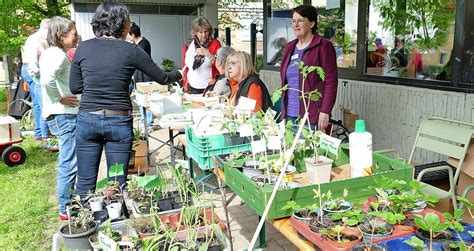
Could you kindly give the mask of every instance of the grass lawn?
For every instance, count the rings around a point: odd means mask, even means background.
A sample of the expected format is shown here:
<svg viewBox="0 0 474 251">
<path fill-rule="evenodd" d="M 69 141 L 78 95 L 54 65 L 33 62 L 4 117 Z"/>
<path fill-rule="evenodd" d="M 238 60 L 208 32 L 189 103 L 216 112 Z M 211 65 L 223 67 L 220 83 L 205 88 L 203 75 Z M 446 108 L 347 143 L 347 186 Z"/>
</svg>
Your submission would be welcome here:
<svg viewBox="0 0 474 251">
<path fill-rule="evenodd" d="M 58 218 L 58 211 L 56 195 L 56 166 L 57 153 L 53 153 L 42 149 L 39 142 L 35 141 L 32 137 L 27 137 L 21 145 L 27 154 L 27 159 L 24 165 L 16 167 L 8 167 L 0 160 L 0 250 L 16 250 L 21 249 L 46 250 L 51 249 L 52 241 L 52 236 L 57 230 L 59 225 Z M 5 93 L 4 89 L 0 89 L 0 114 L 6 114 Z"/>
</svg>

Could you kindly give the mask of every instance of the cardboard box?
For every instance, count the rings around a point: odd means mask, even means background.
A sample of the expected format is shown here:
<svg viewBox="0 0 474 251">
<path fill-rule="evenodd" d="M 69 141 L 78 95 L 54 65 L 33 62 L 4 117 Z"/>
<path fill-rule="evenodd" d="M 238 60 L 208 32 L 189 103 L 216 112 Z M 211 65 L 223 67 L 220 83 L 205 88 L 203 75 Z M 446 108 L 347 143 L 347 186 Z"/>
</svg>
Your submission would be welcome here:
<svg viewBox="0 0 474 251">
<path fill-rule="evenodd" d="M 463 164 L 461 167 L 460 175 L 457 184 L 456 194 L 461 195 L 466 187 L 470 185 L 474 184 L 474 140 L 471 139 Z M 447 162 L 452 165 L 456 167 L 460 161 L 454 158 L 449 158 Z M 469 200 L 474 201 L 474 192 L 472 192 L 467 196 Z"/>
</svg>

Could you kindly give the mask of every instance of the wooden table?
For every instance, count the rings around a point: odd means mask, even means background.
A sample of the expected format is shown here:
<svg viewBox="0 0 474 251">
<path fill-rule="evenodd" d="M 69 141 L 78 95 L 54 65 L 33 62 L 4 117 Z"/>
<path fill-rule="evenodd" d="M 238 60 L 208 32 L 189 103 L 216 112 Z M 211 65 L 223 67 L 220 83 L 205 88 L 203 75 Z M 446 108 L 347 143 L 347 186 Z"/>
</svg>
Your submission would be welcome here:
<svg viewBox="0 0 474 251">
<path fill-rule="evenodd" d="M 266 220 L 271 224 L 284 236 L 298 248 L 301 250 L 305 250 L 310 251 L 315 250 L 314 246 L 310 241 L 306 241 L 300 238 L 297 232 L 290 224 L 290 217 L 280 219 L 276 220 Z M 222 181 L 225 185 L 226 181 L 225 174 L 221 168 L 214 168 L 214 172 Z M 260 247 L 265 246 L 265 225 L 260 232 L 259 237 Z"/>
</svg>

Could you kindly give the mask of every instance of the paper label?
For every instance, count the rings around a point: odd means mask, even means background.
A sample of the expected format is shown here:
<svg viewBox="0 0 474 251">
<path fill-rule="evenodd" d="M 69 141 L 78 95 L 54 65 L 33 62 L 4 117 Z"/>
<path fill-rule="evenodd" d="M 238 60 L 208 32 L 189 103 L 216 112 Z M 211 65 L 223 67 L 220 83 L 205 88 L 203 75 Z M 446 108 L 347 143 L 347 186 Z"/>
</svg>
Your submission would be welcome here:
<svg viewBox="0 0 474 251">
<path fill-rule="evenodd" d="M 240 97 L 239 100 L 239 102 L 236 107 L 239 110 L 249 111 L 253 111 L 255 107 L 256 103 L 256 100 L 245 97 Z"/>
<path fill-rule="evenodd" d="M 257 141 L 253 141 L 251 142 L 252 152 L 254 153 L 265 152 L 266 150 L 266 144 L 264 140 L 259 140 Z"/>
<path fill-rule="evenodd" d="M 278 136 L 269 136 L 268 143 L 268 149 L 271 150 L 281 150 L 281 138 Z"/>
<path fill-rule="evenodd" d="M 104 250 L 109 251 L 114 251 L 118 249 L 118 243 L 113 240 L 106 235 L 104 234 L 100 231 L 98 235 L 98 239 L 100 247 Z"/>
<path fill-rule="evenodd" d="M 253 126 L 251 125 L 240 125 L 238 129 L 239 135 L 240 133 L 240 137 L 250 137 L 254 135 Z"/>
<path fill-rule="evenodd" d="M 338 157 L 338 149 L 341 142 L 341 140 L 330 136 L 325 134 L 321 134 L 320 137 L 320 148 L 329 152 L 337 157 Z"/>
</svg>

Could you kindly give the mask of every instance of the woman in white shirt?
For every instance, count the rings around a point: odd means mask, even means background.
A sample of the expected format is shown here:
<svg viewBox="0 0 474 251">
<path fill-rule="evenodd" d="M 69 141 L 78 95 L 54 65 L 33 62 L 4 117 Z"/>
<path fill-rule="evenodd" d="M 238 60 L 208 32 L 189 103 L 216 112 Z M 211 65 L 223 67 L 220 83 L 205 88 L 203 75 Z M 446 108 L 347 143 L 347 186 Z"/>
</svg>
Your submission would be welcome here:
<svg viewBox="0 0 474 251">
<path fill-rule="evenodd" d="M 187 74 L 188 90 L 191 94 L 199 94 L 203 93 L 208 84 L 218 73 L 216 66 L 215 68 L 214 58 L 217 51 L 221 46 L 220 42 L 211 36 L 213 29 L 208 20 L 204 17 L 198 17 L 191 22 L 193 39 L 186 52 L 185 59 L 185 65 L 188 70 Z"/>
<path fill-rule="evenodd" d="M 66 205 L 70 202 L 71 196 L 69 191 L 73 188 L 76 177 L 77 167 L 77 161 L 75 151 L 76 116 L 78 112 L 79 96 L 73 95 L 69 89 L 69 81 L 70 63 L 67 57 L 67 51 L 76 45 L 77 41 L 77 32 L 73 22 L 63 17 L 53 17 L 48 28 L 47 40 L 50 47 L 43 52 L 39 62 L 40 70 L 40 79 L 43 97 L 43 103 L 42 116 L 46 119 L 51 132 L 58 138 L 59 144 L 58 170 L 57 177 L 57 192 L 60 210 L 60 220 L 67 220 Z"/>
</svg>

